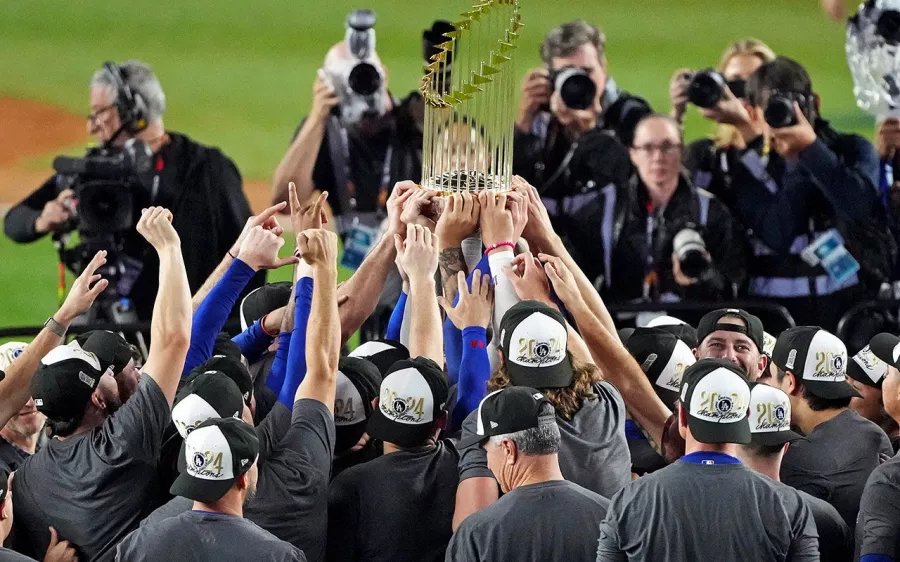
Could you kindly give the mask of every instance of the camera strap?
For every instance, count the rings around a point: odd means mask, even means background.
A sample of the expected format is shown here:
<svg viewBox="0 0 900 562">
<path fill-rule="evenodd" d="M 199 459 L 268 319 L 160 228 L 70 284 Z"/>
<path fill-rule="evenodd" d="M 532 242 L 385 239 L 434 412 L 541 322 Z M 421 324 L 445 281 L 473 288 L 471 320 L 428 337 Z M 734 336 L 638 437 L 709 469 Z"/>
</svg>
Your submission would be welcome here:
<svg viewBox="0 0 900 562">
<path fill-rule="evenodd" d="M 756 180 L 763 184 L 770 193 L 775 194 L 778 190 L 778 184 L 767 171 L 767 167 L 769 159 L 768 155 L 760 156 L 756 151 L 747 149 L 740 159 L 745 167 Z"/>
</svg>

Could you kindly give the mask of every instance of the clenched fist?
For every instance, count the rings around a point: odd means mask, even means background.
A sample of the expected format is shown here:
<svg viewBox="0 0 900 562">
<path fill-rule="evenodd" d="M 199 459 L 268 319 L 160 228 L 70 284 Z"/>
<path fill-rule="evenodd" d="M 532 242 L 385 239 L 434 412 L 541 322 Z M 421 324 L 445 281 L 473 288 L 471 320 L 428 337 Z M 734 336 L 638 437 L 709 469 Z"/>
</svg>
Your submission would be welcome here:
<svg viewBox="0 0 900 562">
<path fill-rule="evenodd" d="M 278 253 L 285 242 L 283 238 L 266 229 L 262 226 L 256 226 L 250 229 L 242 243 L 237 257 L 256 271 L 263 269 L 275 269 L 287 265 L 297 263 L 298 259 L 293 256 L 279 258 Z"/>
<path fill-rule="evenodd" d="M 172 247 L 180 247 L 180 239 L 172 224 L 173 215 L 169 210 L 162 207 L 151 207 L 143 210 L 136 228 L 139 233 L 159 252 Z"/>
<path fill-rule="evenodd" d="M 323 229 L 307 229 L 297 235 L 297 246 L 300 252 L 302 259 L 313 266 L 336 268 L 337 248 L 337 235 L 329 230 Z"/>
</svg>

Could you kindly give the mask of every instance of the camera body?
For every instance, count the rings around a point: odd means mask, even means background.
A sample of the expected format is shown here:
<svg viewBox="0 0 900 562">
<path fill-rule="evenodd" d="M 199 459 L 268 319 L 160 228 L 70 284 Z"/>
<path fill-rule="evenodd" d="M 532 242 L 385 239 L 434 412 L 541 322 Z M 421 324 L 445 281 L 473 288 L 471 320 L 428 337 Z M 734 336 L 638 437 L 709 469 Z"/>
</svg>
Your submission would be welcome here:
<svg viewBox="0 0 900 562">
<path fill-rule="evenodd" d="M 815 101 L 812 95 L 793 92 L 785 92 L 773 91 L 769 96 L 764 109 L 764 119 L 769 126 L 776 129 L 790 127 L 796 125 L 798 121 L 793 107 L 794 101 L 798 104 L 801 110 L 810 122 L 814 120 L 814 105 Z"/>
<path fill-rule="evenodd" d="M 350 55 L 350 59 L 335 60 L 328 63 L 324 71 L 340 101 L 335 110 L 345 126 L 357 123 L 366 117 L 380 117 L 386 113 L 385 107 L 387 94 L 385 76 L 375 52 L 376 39 L 374 27 L 376 22 L 376 15 L 372 10 L 361 9 L 352 11 L 347 17 L 346 24 L 345 43 Z"/>
<path fill-rule="evenodd" d="M 555 90 L 568 108 L 576 110 L 581 110 L 589 108 L 593 105 L 597 94 L 597 87 L 590 75 L 582 68 L 571 66 L 550 71 L 549 80 Z M 549 105 L 545 105 L 541 110 L 550 111 Z"/>
<path fill-rule="evenodd" d="M 696 106 L 707 109 L 715 107 L 724 96 L 724 91 L 726 87 L 738 98 L 744 98 L 746 94 L 746 81 L 740 79 L 728 80 L 719 72 L 713 69 L 707 69 L 691 74 L 687 92 L 689 101 Z"/>
<path fill-rule="evenodd" d="M 710 268 L 711 264 L 705 242 L 698 229 L 695 225 L 689 224 L 677 233 L 673 239 L 673 251 L 677 258 L 682 272 L 686 277 L 696 279 L 701 277 Z"/>
</svg>

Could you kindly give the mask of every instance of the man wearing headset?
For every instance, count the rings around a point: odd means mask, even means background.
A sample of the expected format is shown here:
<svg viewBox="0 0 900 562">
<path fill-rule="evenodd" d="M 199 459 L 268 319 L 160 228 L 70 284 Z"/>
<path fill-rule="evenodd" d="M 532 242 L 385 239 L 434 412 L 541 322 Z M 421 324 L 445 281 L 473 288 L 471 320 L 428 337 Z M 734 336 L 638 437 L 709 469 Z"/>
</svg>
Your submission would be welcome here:
<svg viewBox="0 0 900 562">
<path fill-rule="evenodd" d="M 181 134 L 165 130 L 162 119 L 166 106 L 165 95 L 157 78 L 148 66 L 135 60 L 121 64 L 107 63 L 93 75 L 90 85 L 90 113 L 87 123 L 88 132 L 102 145 L 109 148 L 121 147 L 131 139 L 145 143 L 153 155 L 152 178 L 148 180 L 148 189 L 133 191 L 134 221 L 139 217 L 141 209 L 153 205 L 171 209 L 174 216 L 174 225 L 182 240 L 182 249 L 192 292 L 196 292 L 239 236 L 251 212 L 242 188 L 241 176 L 235 164 L 218 149 L 204 146 Z M 19 243 L 34 242 L 47 234 L 72 230 L 77 194 L 54 175 L 39 188 L 9 211 L 4 220 L 4 231 L 8 237 Z M 135 260 L 136 280 L 129 294 L 139 318 L 149 319 L 158 285 L 158 261 L 143 239 L 133 229 L 124 235 L 124 253 Z M 258 287 L 265 278 L 260 276 L 247 290 Z"/>
</svg>

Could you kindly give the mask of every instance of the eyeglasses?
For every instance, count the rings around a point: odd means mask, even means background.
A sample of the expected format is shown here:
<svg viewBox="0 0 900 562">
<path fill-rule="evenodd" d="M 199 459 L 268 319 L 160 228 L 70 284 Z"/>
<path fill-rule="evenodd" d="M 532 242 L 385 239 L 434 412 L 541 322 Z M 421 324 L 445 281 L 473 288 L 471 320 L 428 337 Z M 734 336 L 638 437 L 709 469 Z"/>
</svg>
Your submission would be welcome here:
<svg viewBox="0 0 900 562">
<path fill-rule="evenodd" d="M 114 103 L 103 107 L 87 115 L 87 119 L 93 124 L 104 114 L 117 106 Z"/>
<path fill-rule="evenodd" d="M 679 153 L 682 149 L 684 145 L 680 144 L 663 143 L 659 145 L 649 144 L 631 147 L 635 150 L 651 156 L 655 151 L 667 156 Z"/>
</svg>

